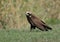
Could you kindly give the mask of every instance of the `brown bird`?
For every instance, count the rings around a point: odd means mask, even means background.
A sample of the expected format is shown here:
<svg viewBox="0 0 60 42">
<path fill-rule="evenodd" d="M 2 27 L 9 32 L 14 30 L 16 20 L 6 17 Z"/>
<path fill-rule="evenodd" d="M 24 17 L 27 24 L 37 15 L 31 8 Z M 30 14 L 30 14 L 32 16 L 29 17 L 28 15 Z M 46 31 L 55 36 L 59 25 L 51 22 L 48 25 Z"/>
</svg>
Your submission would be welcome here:
<svg viewBox="0 0 60 42">
<path fill-rule="evenodd" d="M 30 12 L 26 12 L 26 16 L 28 21 L 29 22 L 31 27 L 30 26 L 30 30 L 37 28 L 36 27 L 42 31 L 46 31 L 51 30 L 53 29 L 47 25 L 45 25 L 47 24 L 35 16 Z"/>
</svg>

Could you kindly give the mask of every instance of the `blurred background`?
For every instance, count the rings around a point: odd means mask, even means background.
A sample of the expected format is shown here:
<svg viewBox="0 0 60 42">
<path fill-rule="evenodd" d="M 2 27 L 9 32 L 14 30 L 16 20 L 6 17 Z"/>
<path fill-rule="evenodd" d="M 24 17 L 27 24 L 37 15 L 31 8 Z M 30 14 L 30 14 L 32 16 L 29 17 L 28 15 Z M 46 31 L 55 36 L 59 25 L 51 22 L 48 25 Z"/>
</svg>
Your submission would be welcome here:
<svg viewBox="0 0 60 42">
<path fill-rule="evenodd" d="M 40 18 L 48 24 L 53 24 L 51 25 L 59 24 L 60 22 L 60 0 L 0 0 L 0 28 L 20 28 L 27 27 L 29 25 L 26 18 L 25 13 L 26 11 L 30 11 L 35 15 Z"/>
</svg>

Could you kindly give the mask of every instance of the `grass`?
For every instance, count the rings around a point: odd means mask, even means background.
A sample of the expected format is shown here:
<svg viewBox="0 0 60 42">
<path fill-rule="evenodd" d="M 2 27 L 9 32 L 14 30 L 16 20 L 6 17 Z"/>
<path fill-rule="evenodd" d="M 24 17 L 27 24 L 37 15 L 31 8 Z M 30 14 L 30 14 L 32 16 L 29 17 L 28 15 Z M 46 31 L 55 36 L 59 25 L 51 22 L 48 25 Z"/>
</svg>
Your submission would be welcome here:
<svg viewBox="0 0 60 42">
<path fill-rule="evenodd" d="M 60 15 L 59 17 L 60 13 L 59 15 L 60 11 L 60 5 L 59 7 L 60 1 L 58 0 L 46 0 L 48 1 L 44 0 L 1 0 L 0 3 L 0 11 L 1 9 L 0 13 L 1 15 L 0 16 L 0 20 L 4 20 L 2 21 L 6 22 L 7 25 L 4 24 L 6 23 L 1 22 L 1 24 L 5 27 L 6 25 L 6 30 L 4 29 L 0 29 L 0 42 L 60 42 L 60 20 L 56 20 L 59 19 Z M 33 12 L 33 14 L 39 16 L 37 17 L 42 17 L 40 18 L 44 20 L 49 19 L 45 22 L 48 24 L 51 24 L 53 29 L 52 31 L 44 32 L 41 31 L 37 29 L 32 31 L 31 33 L 29 29 L 30 27 L 28 25 L 25 15 L 25 13 L 27 10 Z M 49 20 L 50 16 L 53 16 L 50 18 L 58 18 L 56 19 L 50 19 Z M 19 29 L 14 29 L 17 28 Z M 58 25 L 55 25 L 56 24 Z M 10 29 L 11 28 L 13 29 Z"/>
<path fill-rule="evenodd" d="M 60 24 L 60 20 L 58 19 L 51 18 L 45 21 L 49 24 L 55 25 L 53 24 Z"/>
<path fill-rule="evenodd" d="M 38 17 L 39 17 L 43 20 L 47 20 L 45 19 L 49 20 L 49 24 L 50 23 L 51 23 L 53 21 L 55 24 L 57 22 L 52 20 L 52 21 L 50 22 L 50 20 L 48 19 L 52 18 L 55 18 L 60 19 L 60 5 L 59 7 L 60 1 L 58 0 L 46 0 L 48 1 L 44 0 L 1 0 L 0 3 L 0 11 L 1 9 L 0 14 L 0 20 L 2 20 L 6 23 L 5 27 L 6 25 L 6 28 L 16 28 L 14 27 L 18 28 L 22 27 L 25 23 L 27 25 L 25 13 L 27 12 L 25 11 L 30 11 L 35 15 Z M 59 20 L 58 24 L 60 22 Z M 3 26 L 4 26 L 4 25 L 3 24 Z"/>
<path fill-rule="evenodd" d="M 53 25 L 53 30 L 51 31 L 46 32 L 48 31 L 45 32 L 41 31 L 37 30 L 39 31 L 36 30 L 31 32 L 27 29 L 25 27 L 25 30 L 21 29 L 23 30 L 13 29 L 6 30 L 4 29 L 0 29 L 0 42 L 60 42 L 60 26 L 58 25 Z M 57 27 L 58 27 L 58 28 L 57 29 Z"/>
</svg>

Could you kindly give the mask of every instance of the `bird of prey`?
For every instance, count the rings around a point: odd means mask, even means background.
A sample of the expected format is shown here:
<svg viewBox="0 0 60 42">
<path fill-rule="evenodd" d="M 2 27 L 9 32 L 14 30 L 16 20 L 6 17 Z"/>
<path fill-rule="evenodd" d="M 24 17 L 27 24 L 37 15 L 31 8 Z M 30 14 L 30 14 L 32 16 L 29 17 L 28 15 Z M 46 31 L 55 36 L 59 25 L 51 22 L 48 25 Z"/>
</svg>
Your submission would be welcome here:
<svg viewBox="0 0 60 42">
<path fill-rule="evenodd" d="M 25 14 L 30 25 L 30 30 L 37 28 L 41 30 L 41 31 L 45 31 L 52 30 L 52 28 L 50 27 L 44 22 L 40 19 L 38 18 L 30 12 L 28 11 L 27 10 L 26 14 Z"/>
</svg>

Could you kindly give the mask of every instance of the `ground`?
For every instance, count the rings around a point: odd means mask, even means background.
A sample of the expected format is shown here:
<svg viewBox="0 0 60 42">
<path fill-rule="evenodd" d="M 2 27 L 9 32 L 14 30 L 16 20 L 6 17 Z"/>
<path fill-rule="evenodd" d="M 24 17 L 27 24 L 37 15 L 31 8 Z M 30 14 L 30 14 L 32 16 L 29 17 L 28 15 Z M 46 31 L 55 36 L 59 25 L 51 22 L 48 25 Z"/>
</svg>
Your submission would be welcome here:
<svg viewBox="0 0 60 42">
<path fill-rule="evenodd" d="M 54 30 L 43 32 L 44 31 L 35 30 L 31 32 L 27 29 L 23 30 L 15 29 L 6 30 L 4 29 L 0 29 L 0 42 L 60 42 L 60 25 L 59 24 L 57 25 L 52 25 L 53 29 Z"/>
</svg>

